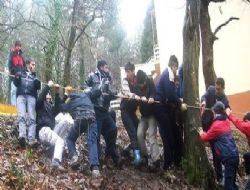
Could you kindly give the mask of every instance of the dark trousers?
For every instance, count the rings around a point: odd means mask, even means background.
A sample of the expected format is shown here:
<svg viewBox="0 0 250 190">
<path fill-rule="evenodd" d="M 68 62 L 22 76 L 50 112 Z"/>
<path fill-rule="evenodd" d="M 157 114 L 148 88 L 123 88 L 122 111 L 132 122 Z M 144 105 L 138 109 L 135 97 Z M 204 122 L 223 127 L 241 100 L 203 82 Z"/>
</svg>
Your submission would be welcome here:
<svg viewBox="0 0 250 190">
<path fill-rule="evenodd" d="M 96 122 L 90 122 L 84 119 L 77 119 L 79 120 L 75 120 L 74 125 L 70 130 L 68 136 L 66 140 L 69 152 L 69 153 L 71 157 L 78 153 L 76 151 L 76 147 L 75 143 L 77 139 L 82 133 L 86 131 L 87 133 L 88 154 L 88 156 L 89 162 L 91 167 L 100 165 L 99 164 L 99 160 L 97 146 L 97 126 Z"/>
<path fill-rule="evenodd" d="M 117 128 L 116 124 L 114 120 L 111 116 L 109 112 L 105 112 L 97 114 L 97 120 L 98 138 L 98 143 L 99 157 L 101 153 L 100 142 L 100 135 L 102 134 L 104 138 L 106 145 L 105 154 L 111 156 L 114 161 L 116 161 L 118 156 L 117 153 L 116 146 L 117 132 Z"/>
<path fill-rule="evenodd" d="M 164 151 L 164 168 L 167 168 L 166 169 L 173 163 L 177 166 L 179 166 L 181 162 L 182 155 L 183 149 L 183 135 L 181 126 L 176 124 L 176 113 L 174 108 L 166 106 L 160 105 L 162 106 L 157 106 L 155 116 L 159 124 L 159 131 L 162 139 Z"/>
<path fill-rule="evenodd" d="M 239 158 L 237 157 L 232 157 L 227 159 L 223 162 L 223 163 L 225 167 L 225 182 L 224 189 L 227 190 L 238 190 L 238 188 L 235 182 L 236 182 L 236 175 L 239 163 Z"/>
<path fill-rule="evenodd" d="M 134 150 L 137 149 L 139 149 L 139 147 L 137 139 L 137 130 L 139 121 L 137 117 L 135 112 L 129 112 L 125 110 L 121 110 L 121 115 L 122 121 L 129 137 L 130 141 L 131 148 Z"/>
<path fill-rule="evenodd" d="M 219 159 L 216 153 L 215 148 L 213 142 L 210 142 L 211 152 L 212 150 L 213 161 L 214 171 L 215 169 L 216 177 L 217 181 L 223 180 L 221 179 L 223 178 L 222 165 L 221 160 Z"/>
</svg>

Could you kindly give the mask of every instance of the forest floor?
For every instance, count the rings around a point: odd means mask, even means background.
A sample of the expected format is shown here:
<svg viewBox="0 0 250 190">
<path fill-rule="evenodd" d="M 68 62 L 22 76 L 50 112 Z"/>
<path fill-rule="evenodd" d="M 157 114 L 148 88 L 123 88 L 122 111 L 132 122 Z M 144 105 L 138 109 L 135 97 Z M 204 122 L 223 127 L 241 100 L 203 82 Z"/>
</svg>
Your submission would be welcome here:
<svg viewBox="0 0 250 190">
<path fill-rule="evenodd" d="M 41 146 L 32 149 L 28 148 L 23 149 L 18 146 L 17 136 L 16 117 L 4 116 L 0 116 L 0 189 L 73 189 L 128 189 L 163 189 L 169 190 L 172 189 L 180 190 L 191 189 L 200 189 L 189 185 L 188 184 L 183 171 L 174 169 L 164 173 L 163 171 L 150 172 L 145 168 L 136 168 L 132 166 L 131 161 L 127 158 L 123 158 L 123 166 L 119 169 L 114 167 L 111 161 L 106 161 L 103 163 L 101 171 L 103 177 L 96 179 L 92 179 L 87 162 L 87 154 L 84 137 L 79 139 L 78 143 L 84 145 L 79 147 L 81 154 L 81 165 L 77 170 L 73 170 L 68 164 L 67 160 L 64 160 L 63 165 L 66 171 L 56 171 L 50 168 L 51 158 L 50 151 L 46 150 Z M 129 143 L 128 137 L 120 122 L 118 122 L 118 138 L 117 143 L 120 151 Z M 241 154 L 247 151 L 248 147 L 245 137 L 234 130 L 234 136 Z M 243 169 L 241 165 L 239 174 L 237 177 L 237 181 L 240 189 L 243 189 L 245 181 L 243 174 Z M 211 162 L 211 156 L 209 152 L 209 158 Z"/>
</svg>

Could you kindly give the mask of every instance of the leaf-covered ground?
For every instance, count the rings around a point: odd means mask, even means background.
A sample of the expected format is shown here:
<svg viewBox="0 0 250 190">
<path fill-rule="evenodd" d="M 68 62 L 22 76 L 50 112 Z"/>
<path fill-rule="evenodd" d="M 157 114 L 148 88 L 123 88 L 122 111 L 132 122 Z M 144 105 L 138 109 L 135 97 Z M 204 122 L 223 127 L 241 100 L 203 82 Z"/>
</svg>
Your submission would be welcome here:
<svg viewBox="0 0 250 190">
<path fill-rule="evenodd" d="M 102 177 L 97 179 L 92 179 L 89 170 L 87 163 L 87 152 L 85 148 L 85 138 L 84 136 L 78 140 L 78 148 L 80 152 L 81 166 L 76 170 L 72 170 L 65 159 L 63 163 L 65 171 L 56 171 L 50 168 L 51 156 L 51 150 L 41 146 L 31 149 L 32 148 L 21 149 L 18 144 L 17 139 L 16 117 L 0 116 L 0 189 L 83 189 L 164 189 L 199 189 L 188 185 L 184 176 L 184 173 L 180 170 L 173 170 L 164 173 L 163 171 L 150 172 L 145 168 L 135 168 L 131 165 L 131 161 L 127 158 L 123 158 L 123 165 L 120 169 L 113 167 L 111 160 L 104 160 L 101 168 Z M 118 122 L 119 130 L 117 143 L 120 151 L 129 143 L 128 138 L 126 133 L 120 122 Z M 235 137 L 241 153 L 248 151 L 248 146 L 244 137 L 235 131 Z M 244 176 L 238 176 L 238 182 L 241 187 L 244 187 Z M 240 173 L 244 173 L 241 167 Z M 209 158 L 211 158 L 210 153 L 209 154 Z"/>
</svg>

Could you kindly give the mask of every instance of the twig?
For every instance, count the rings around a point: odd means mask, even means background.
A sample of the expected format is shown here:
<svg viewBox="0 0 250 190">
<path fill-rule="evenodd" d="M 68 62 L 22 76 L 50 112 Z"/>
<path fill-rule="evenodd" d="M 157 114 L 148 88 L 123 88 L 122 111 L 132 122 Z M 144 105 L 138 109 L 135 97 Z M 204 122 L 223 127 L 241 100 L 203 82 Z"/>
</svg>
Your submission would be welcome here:
<svg viewBox="0 0 250 190">
<path fill-rule="evenodd" d="M 235 20 L 239 20 L 239 18 L 237 17 L 230 17 L 227 21 L 218 26 L 215 30 L 213 34 L 214 36 L 214 40 L 215 40 L 219 39 L 216 37 L 216 35 L 222 28 L 223 27 L 230 23 L 231 21 Z"/>
</svg>

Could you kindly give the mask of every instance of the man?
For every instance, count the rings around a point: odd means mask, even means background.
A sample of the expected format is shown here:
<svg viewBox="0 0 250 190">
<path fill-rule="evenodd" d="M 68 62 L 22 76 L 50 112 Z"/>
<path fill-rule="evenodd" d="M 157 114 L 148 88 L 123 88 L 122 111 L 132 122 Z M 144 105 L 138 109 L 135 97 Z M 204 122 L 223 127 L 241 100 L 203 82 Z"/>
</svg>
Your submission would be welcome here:
<svg viewBox="0 0 250 190">
<path fill-rule="evenodd" d="M 133 165 L 134 163 L 137 167 L 141 162 L 141 156 L 138 142 L 137 137 L 138 119 L 136 113 L 136 112 L 138 105 L 138 101 L 135 100 L 140 100 L 140 97 L 135 94 L 136 83 L 137 84 L 135 72 L 135 66 L 129 62 L 125 66 L 126 78 L 123 79 L 122 84 L 122 94 L 128 98 L 123 98 L 121 101 L 120 110 L 121 108 L 121 115 L 122 121 L 129 137 L 130 139 L 130 144 L 128 150 L 130 147 L 133 151 L 134 155 Z"/>
<path fill-rule="evenodd" d="M 83 132 L 87 132 L 87 139 L 90 168 L 92 172 L 93 177 L 97 177 L 100 176 L 99 167 L 98 147 L 97 142 L 97 133 L 98 133 L 94 107 L 90 99 L 94 97 L 96 92 L 89 91 L 87 92 L 82 92 L 78 94 L 76 93 L 69 93 L 68 98 L 65 103 L 61 105 L 61 111 L 70 113 L 70 114 L 74 120 L 74 126 L 70 128 L 66 141 L 69 152 L 69 154 L 71 161 L 71 165 L 73 166 L 78 163 L 78 157 L 76 149 L 76 141 Z"/>
<path fill-rule="evenodd" d="M 111 82 L 111 76 L 106 61 L 102 60 L 100 60 L 97 64 L 97 70 L 93 73 L 90 74 L 86 81 L 86 85 L 92 89 L 93 90 L 100 90 L 100 91 L 99 95 L 94 98 L 92 98 L 92 102 L 93 102 L 96 115 L 98 132 L 98 145 L 99 147 L 100 145 L 100 135 L 102 134 L 105 140 L 106 144 L 106 156 L 110 156 L 117 167 L 120 163 L 120 159 L 117 152 L 116 146 L 117 132 L 117 128 L 116 124 L 109 111 L 110 103 L 110 101 L 116 98 L 114 95 L 117 93 L 111 91 L 110 86 Z M 99 153 L 100 155 L 101 151 L 100 146 L 99 148 Z"/>
<path fill-rule="evenodd" d="M 175 79 L 177 75 L 178 65 L 178 61 L 175 55 L 171 55 L 169 61 L 168 68 L 163 72 L 156 86 L 156 100 L 161 102 L 161 104 L 157 105 L 155 111 L 155 116 L 158 121 L 159 125 L 160 133 L 163 143 L 164 153 L 164 164 L 163 169 L 168 170 L 174 162 L 175 167 L 179 167 L 181 162 L 182 154 L 183 141 L 181 128 L 176 122 L 176 110 L 181 106 L 181 100 L 178 96 L 177 92 L 177 88 L 175 84 Z"/>
<path fill-rule="evenodd" d="M 14 45 L 14 48 L 11 48 L 8 58 L 8 59 L 7 63 L 9 71 L 9 74 L 14 75 L 18 72 L 22 72 L 24 70 L 25 66 L 25 62 L 24 58 L 22 54 L 23 54 L 21 47 L 21 43 L 20 41 L 16 41 Z M 11 105 L 17 106 L 16 105 L 16 87 L 13 82 L 13 78 L 11 77 L 10 93 L 10 97 Z"/>
<path fill-rule="evenodd" d="M 202 123 L 202 127 L 205 132 L 208 131 L 214 119 L 214 117 L 213 113 L 210 109 L 214 106 L 217 101 L 221 101 L 225 106 L 226 109 L 230 107 L 229 102 L 226 95 L 225 94 L 224 89 L 225 91 L 225 82 L 223 78 L 217 78 L 215 84 L 215 86 L 209 86 L 205 94 L 202 96 L 201 101 L 201 108 L 202 110 L 201 115 Z M 211 141 L 210 144 L 212 152 L 213 158 L 213 164 L 215 169 L 217 180 L 219 183 L 223 183 L 223 179 L 222 166 L 221 161 L 217 158 L 215 150 L 213 141 Z"/>
<path fill-rule="evenodd" d="M 140 147 L 142 157 L 146 157 L 148 161 L 148 166 L 153 169 L 155 166 L 156 168 L 160 155 L 159 147 L 157 141 L 157 124 L 154 115 L 154 99 L 156 90 L 155 87 L 153 80 L 146 75 L 146 73 L 139 69 L 136 76 L 137 80 L 136 93 L 139 97 L 140 95 L 141 100 L 139 103 L 139 107 L 141 115 L 141 119 L 138 126 L 137 135 L 138 140 Z M 148 140 L 150 148 L 149 153 L 148 155 L 146 145 L 145 139 L 146 141 L 146 134 L 148 130 Z"/>
<path fill-rule="evenodd" d="M 36 109 L 35 111 L 36 106 L 37 92 L 41 87 L 41 85 L 40 81 L 36 78 L 35 69 L 36 65 L 35 61 L 31 60 L 28 60 L 26 66 L 27 64 L 27 70 L 20 72 L 16 72 L 14 83 L 17 88 L 17 106 L 19 121 L 19 142 L 22 147 L 24 147 L 26 143 L 27 136 L 26 131 L 26 126 L 28 126 L 28 144 L 32 146 L 36 143 L 35 137 L 36 135 Z M 26 118 L 26 114 L 27 112 L 27 116 Z"/>
</svg>

